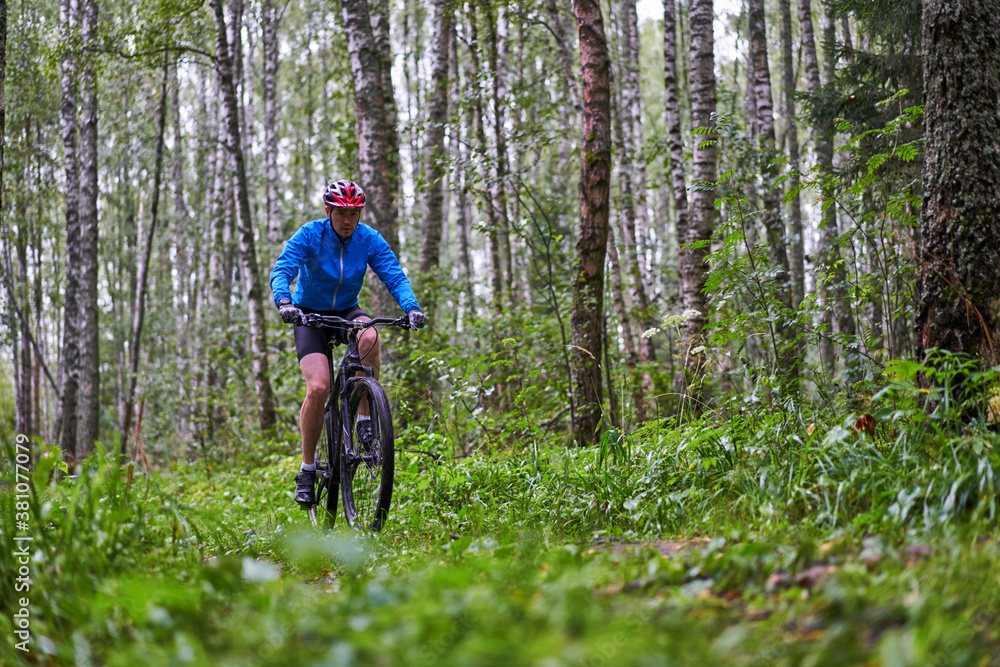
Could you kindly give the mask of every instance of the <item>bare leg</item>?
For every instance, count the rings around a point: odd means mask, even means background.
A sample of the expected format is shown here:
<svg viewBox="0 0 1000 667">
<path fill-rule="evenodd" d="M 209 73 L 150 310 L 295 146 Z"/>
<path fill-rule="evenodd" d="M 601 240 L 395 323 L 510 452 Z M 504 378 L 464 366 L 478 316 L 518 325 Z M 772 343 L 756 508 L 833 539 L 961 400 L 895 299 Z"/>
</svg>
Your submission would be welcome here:
<svg viewBox="0 0 1000 667">
<path fill-rule="evenodd" d="M 303 357 L 300 361 L 300 367 L 306 381 L 307 393 L 300 412 L 300 425 L 302 456 L 302 462 L 308 465 L 314 463 L 316 446 L 323 424 L 324 405 L 329 392 L 329 385 L 330 381 L 327 357 L 321 353 L 311 353 Z"/>
</svg>

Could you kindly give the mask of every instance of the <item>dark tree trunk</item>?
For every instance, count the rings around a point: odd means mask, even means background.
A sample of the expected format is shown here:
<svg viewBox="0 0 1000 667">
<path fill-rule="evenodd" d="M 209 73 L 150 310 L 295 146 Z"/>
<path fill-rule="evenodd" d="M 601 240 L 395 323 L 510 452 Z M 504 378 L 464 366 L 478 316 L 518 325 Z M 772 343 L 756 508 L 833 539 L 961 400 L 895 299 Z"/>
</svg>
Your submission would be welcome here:
<svg viewBox="0 0 1000 667">
<path fill-rule="evenodd" d="M 16 396 L 16 428 L 19 433 L 31 434 L 31 393 L 29 369 L 31 368 L 31 353 L 29 345 L 30 327 L 28 316 L 29 310 L 26 306 L 18 317 L 21 333 L 19 338 L 16 327 L 12 327 L 13 341 Z M 7 7 L 6 0 L 0 0 L 0 222 L 2 222 L 5 209 L 3 195 L 4 156 L 6 139 L 6 63 Z M 22 290 L 27 288 L 27 260 L 25 242 L 18 242 L 18 256 Z M 6 279 L 9 288 L 12 288 L 12 268 L 9 261 L 5 265 Z M 9 237 L 5 233 L 4 240 L 5 255 L 9 254 Z M 13 289 L 8 289 L 8 299 L 15 300 L 19 298 Z M 23 236 L 23 215 L 18 230 L 18 237 Z M 19 341 L 22 347 L 19 355 L 18 346 Z M 6 226 L 0 225 L 5 231 Z"/>
<path fill-rule="evenodd" d="M 919 224 L 922 236 L 920 298 L 917 316 L 918 344 L 922 349 L 939 348 L 978 357 L 985 368 L 997 364 L 997 335 L 1000 322 L 1000 166 L 1000 7 L 992 0 L 925 0 L 923 7 L 923 61 L 925 149 L 923 181 L 923 205 Z"/>
<path fill-rule="evenodd" d="M 446 164 L 445 141 L 445 131 L 448 123 L 450 38 L 452 33 L 452 13 L 450 0 L 436 0 L 434 4 L 434 17 L 433 22 L 436 31 L 433 49 L 433 66 L 428 114 L 428 127 L 425 133 L 424 160 L 424 180 L 426 184 L 423 237 L 420 267 L 421 272 L 429 272 L 438 267 L 440 260 L 440 250 L 443 222 L 443 182 Z"/>
<path fill-rule="evenodd" d="M 576 402 L 573 418 L 573 431 L 576 441 L 581 444 L 597 442 L 602 412 L 602 381 L 599 363 L 602 351 L 604 268 L 607 245 L 611 172 L 610 59 L 600 6 L 596 0 L 574 0 L 573 5 L 578 31 L 583 75 L 584 115 L 581 174 L 579 191 L 580 205 L 580 232 L 577 244 L 577 256 L 573 286 L 573 311 L 571 319 L 571 332 L 574 355 L 573 379 Z"/>
<path fill-rule="evenodd" d="M 389 188 L 398 195 L 401 169 L 400 158 L 400 147 L 397 129 L 398 121 L 398 114 L 391 74 L 392 57 L 391 52 L 389 14 L 390 0 L 374 0 L 371 4 L 371 24 L 380 66 L 380 85 L 382 90 L 385 113 L 385 139 L 387 150 L 388 169 L 387 176 Z M 394 223 L 391 229 L 387 229 L 382 232 L 395 253 L 399 254 L 398 230 L 395 224 L 397 214 L 393 211 L 392 216 Z"/>
<path fill-rule="evenodd" d="M 157 137 L 153 185 L 151 197 L 149 223 L 145 236 L 145 244 L 139 259 L 139 267 L 136 293 L 132 311 L 133 318 L 129 343 L 129 364 L 128 387 L 124 404 L 120 441 L 121 455 L 125 457 L 131 426 L 139 366 L 141 339 L 144 320 L 148 281 L 149 267 L 158 218 L 160 188 L 164 155 L 164 138 L 167 104 L 166 100 L 169 71 L 167 55 L 164 56 L 164 71 L 157 118 Z"/>
<path fill-rule="evenodd" d="M 61 380 L 62 386 L 62 419 L 60 444 L 64 457 L 71 458 L 75 456 L 76 448 L 79 373 L 80 337 L 76 327 L 80 307 L 81 267 L 79 186 L 77 110 L 77 55 L 71 48 L 78 22 L 77 9 L 75 0 L 62 0 L 60 5 L 62 54 L 61 61 L 62 100 L 61 111 L 61 126 L 64 158 L 66 217 L 66 239 L 67 255 L 63 312 L 63 342 Z"/>
<path fill-rule="evenodd" d="M 98 6 L 96 0 L 84 0 L 81 10 L 81 26 L 86 54 L 81 81 L 82 97 L 80 142 L 81 146 L 80 221 L 80 292 L 78 320 L 74 329 L 78 334 L 80 342 L 76 456 L 79 461 L 92 451 L 99 434 L 100 398 L 99 351 L 99 315 L 97 282 L 98 274 L 98 133 L 97 129 L 98 111 L 96 68 Z"/>
<path fill-rule="evenodd" d="M 265 433 L 273 429 L 275 422 L 275 401 L 269 378 L 266 336 L 266 322 L 264 317 L 261 284 L 256 256 L 253 225 L 249 199 L 249 191 L 241 140 L 238 102 L 233 78 L 232 61 L 227 40 L 226 27 L 221 0 L 212 0 L 216 27 L 216 46 L 222 95 L 228 131 L 227 145 L 235 165 L 237 207 L 239 224 L 240 267 L 245 289 L 249 315 L 253 375 L 258 401 L 258 415 L 261 428 Z"/>
</svg>

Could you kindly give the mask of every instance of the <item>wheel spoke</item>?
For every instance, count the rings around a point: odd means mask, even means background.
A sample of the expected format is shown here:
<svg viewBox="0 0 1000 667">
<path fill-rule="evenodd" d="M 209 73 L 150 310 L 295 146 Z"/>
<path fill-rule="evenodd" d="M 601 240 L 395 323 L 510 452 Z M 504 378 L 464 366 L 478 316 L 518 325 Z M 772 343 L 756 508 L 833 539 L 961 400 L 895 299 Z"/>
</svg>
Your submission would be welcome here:
<svg viewBox="0 0 1000 667">
<path fill-rule="evenodd" d="M 349 399 L 349 423 L 345 425 L 343 465 L 341 476 L 346 511 L 351 524 L 358 530 L 380 530 L 388 511 L 391 494 L 393 451 L 392 433 L 391 426 L 384 426 L 389 413 L 388 401 L 380 385 L 373 378 L 361 378 L 357 383 Z M 368 410 L 366 444 L 362 444 L 357 428 L 360 409 L 366 402 Z"/>
</svg>

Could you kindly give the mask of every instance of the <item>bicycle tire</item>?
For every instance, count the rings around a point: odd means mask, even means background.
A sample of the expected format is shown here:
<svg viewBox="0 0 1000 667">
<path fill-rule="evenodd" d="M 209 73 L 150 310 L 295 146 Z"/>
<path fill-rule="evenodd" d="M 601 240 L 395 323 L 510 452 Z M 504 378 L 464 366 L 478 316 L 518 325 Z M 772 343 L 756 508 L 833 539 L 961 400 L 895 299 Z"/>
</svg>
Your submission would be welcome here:
<svg viewBox="0 0 1000 667">
<path fill-rule="evenodd" d="M 339 492 L 339 458 L 335 456 L 337 452 L 334 423 L 334 412 L 328 409 L 324 414 L 324 425 L 317 443 L 315 458 L 318 479 L 316 495 L 315 518 L 317 525 L 322 521 L 326 526 L 332 529 L 335 523 Z"/>
<path fill-rule="evenodd" d="M 353 381 L 348 400 L 348 415 L 349 419 L 341 447 L 340 481 L 345 513 L 350 525 L 357 530 L 380 531 L 384 525 L 390 508 L 394 473 L 394 435 L 389 402 L 384 390 L 375 378 L 363 377 Z M 357 443 L 356 427 L 360 404 L 364 398 L 368 399 L 372 430 L 372 439 L 367 448 Z"/>
</svg>

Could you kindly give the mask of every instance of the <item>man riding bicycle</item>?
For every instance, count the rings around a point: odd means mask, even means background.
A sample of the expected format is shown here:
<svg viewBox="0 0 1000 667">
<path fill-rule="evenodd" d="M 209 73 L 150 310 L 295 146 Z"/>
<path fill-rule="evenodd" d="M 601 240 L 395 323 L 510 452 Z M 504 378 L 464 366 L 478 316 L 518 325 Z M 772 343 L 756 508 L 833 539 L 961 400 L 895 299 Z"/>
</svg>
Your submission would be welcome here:
<svg viewBox="0 0 1000 667">
<path fill-rule="evenodd" d="M 328 218 L 307 222 L 286 243 L 272 270 L 270 281 L 274 301 L 284 322 L 293 324 L 297 356 L 307 389 L 300 413 L 302 461 L 301 470 L 295 478 L 295 501 L 306 507 L 314 505 L 316 476 L 315 449 L 323 424 L 324 404 L 329 391 L 329 342 L 334 335 L 340 343 L 346 344 L 348 331 L 344 329 L 333 332 L 300 325 L 302 313 L 331 315 L 350 320 L 370 321 L 370 315 L 359 307 L 358 298 L 368 266 L 372 268 L 407 315 L 410 328 L 421 328 L 426 322 L 410 284 L 389 245 L 379 232 L 359 221 L 366 202 L 365 194 L 360 186 L 350 180 L 339 180 L 328 184 L 323 197 Z M 359 335 L 359 353 L 364 363 L 371 366 L 377 379 L 380 371 L 380 356 L 376 329 L 368 328 Z M 357 429 L 359 440 L 371 439 L 371 424 L 361 415 Z M 295 295 L 290 294 L 289 283 L 296 280 Z"/>
</svg>

